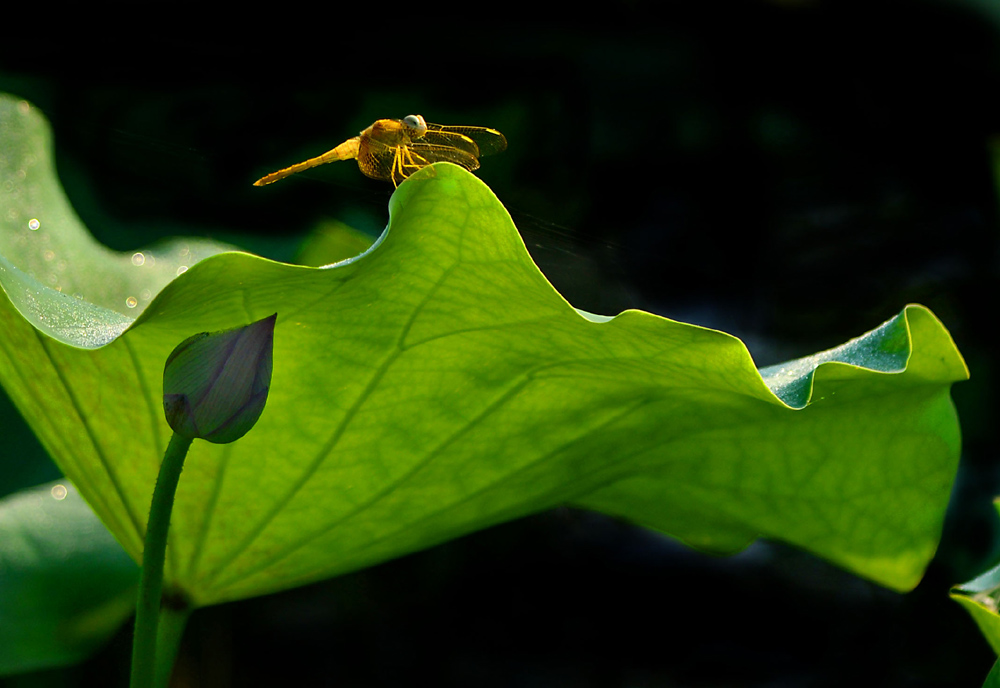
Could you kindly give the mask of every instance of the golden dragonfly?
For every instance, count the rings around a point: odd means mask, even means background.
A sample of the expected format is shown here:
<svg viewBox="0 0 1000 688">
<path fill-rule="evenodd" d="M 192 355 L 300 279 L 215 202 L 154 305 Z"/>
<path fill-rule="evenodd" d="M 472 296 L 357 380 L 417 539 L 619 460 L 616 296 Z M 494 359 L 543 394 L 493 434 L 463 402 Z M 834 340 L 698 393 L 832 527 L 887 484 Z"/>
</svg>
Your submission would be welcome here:
<svg viewBox="0 0 1000 688">
<path fill-rule="evenodd" d="M 254 186 L 263 186 L 304 170 L 333 161 L 356 159 L 362 173 L 374 179 L 390 181 L 396 186 L 419 169 L 439 161 L 451 162 L 472 171 L 479 167 L 479 157 L 498 153 L 506 149 L 507 143 L 504 135 L 495 129 L 473 126 L 447 126 L 429 123 L 420 115 L 409 115 L 402 119 L 380 119 L 354 137 L 321 155 L 269 174 L 256 181 Z"/>
</svg>

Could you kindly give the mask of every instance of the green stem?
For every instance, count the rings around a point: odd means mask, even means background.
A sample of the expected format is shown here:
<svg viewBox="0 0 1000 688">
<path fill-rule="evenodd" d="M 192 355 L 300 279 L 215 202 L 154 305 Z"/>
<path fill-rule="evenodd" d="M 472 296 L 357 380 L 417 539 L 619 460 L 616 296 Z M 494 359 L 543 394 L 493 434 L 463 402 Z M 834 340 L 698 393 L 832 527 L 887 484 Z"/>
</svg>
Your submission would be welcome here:
<svg viewBox="0 0 1000 688">
<path fill-rule="evenodd" d="M 134 633 L 130 688 L 153 688 L 156 671 L 157 628 L 159 620 L 166 546 L 168 529 L 175 493 L 186 455 L 192 441 L 174 433 L 167 448 L 153 493 L 145 537 Z"/>
<path fill-rule="evenodd" d="M 190 606 L 176 608 L 167 602 L 160 606 L 159 625 L 157 639 L 155 660 L 156 664 L 154 685 L 158 688 L 168 688 L 185 626 L 192 610 Z"/>
</svg>

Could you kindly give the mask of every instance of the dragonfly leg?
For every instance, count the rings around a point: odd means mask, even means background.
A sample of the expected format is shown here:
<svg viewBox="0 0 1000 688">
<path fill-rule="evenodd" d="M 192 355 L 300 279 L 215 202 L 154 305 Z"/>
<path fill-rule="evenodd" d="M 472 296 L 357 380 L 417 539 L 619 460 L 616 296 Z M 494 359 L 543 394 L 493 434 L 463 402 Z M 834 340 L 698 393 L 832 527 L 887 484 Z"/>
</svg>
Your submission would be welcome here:
<svg viewBox="0 0 1000 688">
<path fill-rule="evenodd" d="M 430 161 L 406 147 L 400 147 L 398 150 L 393 162 L 393 180 L 396 186 L 415 172 L 428 165 Z"/>
<path fill-rule="evenodd" d="M 404 151 L 398 148 L 393 158 L 391 177 L 394 185 L 396 187 L 406 179 L 407 175 L 404 173 L 402 163 Z"/>
</svg>

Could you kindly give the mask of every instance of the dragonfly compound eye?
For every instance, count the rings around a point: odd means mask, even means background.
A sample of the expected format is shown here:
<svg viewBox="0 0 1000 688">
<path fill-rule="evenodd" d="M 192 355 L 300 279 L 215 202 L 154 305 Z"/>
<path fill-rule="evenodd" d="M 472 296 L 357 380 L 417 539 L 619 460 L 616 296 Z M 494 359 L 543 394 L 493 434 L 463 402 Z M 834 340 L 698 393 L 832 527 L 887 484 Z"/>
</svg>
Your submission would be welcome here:
<svg viewBox="0 0 1000 688">
<path fill-rule="evenodd" d="M 403 119 L 403 123 L 409 128 L 415 130 L 418 136 L 423 135 L 427 129 L 427 123 L 421 115 L 408 115 Z"/>
</svg>

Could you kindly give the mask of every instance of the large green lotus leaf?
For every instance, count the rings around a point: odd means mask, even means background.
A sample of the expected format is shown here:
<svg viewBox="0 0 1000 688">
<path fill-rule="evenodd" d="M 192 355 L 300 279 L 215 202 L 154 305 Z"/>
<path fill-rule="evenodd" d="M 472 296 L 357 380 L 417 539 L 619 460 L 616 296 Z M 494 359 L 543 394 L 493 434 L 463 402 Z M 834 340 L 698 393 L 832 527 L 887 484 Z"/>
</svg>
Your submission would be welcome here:
<svg viewBox="0 0 1000 688">
<path fill-rule="evenodd" d="M 0 675 L 78 662 L 111 636 L 134 610 L 139 570 L 97 518 L 72 485 L 61 481 L 17 493 L 0 500 Z"/>
<path fill-rule="evenodd" d="M 868 335 L 823 354 L 758 372 L 745 346 L 733 336 L 632 310 L 609 319 L 579 312 L 566 303 L 533 264 L 505 208 L 485 185 L 460 168 L 446 164 L 427 167 L 399 186 L 390 202 L 390 223 L 379 242 L 357 258 L 321 269 L 280 264 L 247 254 L 227 253 L 205 258 L 165 286 L 126 330 L 114 305 L 141 285 L 128 284 L 102 304 L 63 296 L 12 263 L 0 272 L 7 299 L 0 298 L 0 379 L 47 448 L 130 554 L 138 559 L 153 482 L 169 433 L 160 404 L 162 367 L 172 348 L 193 333 L 229 328 L 277 313 L 271 398 L 257 426 L 236 444 L 193 443 L 178 489 L 168 546 L 167 582 L 200 606 L 270 592 L 362 567 L 558 504 L 572 504 L 623 516 L 708 550 L 731 553 L 761 535 L 794 543 L 897 590 L 913 587 L 936 548 L 961 442 L 948 386 L 968 373 L 948 333 L 927 309 L 912 305 Z M 34 167 L 11 183 L 24 197 L 59 197 L 44 136 L 38 137 Z M 82 295 L 105 256 L 83 252 L 66 259 Z M 22 135 L 34 109 L 8 106 L 6 131 Z M 68 217 L 58 231 L 86 233 Z M 52 318 L 80 327 L 52 327 Z"/>
</svg>

